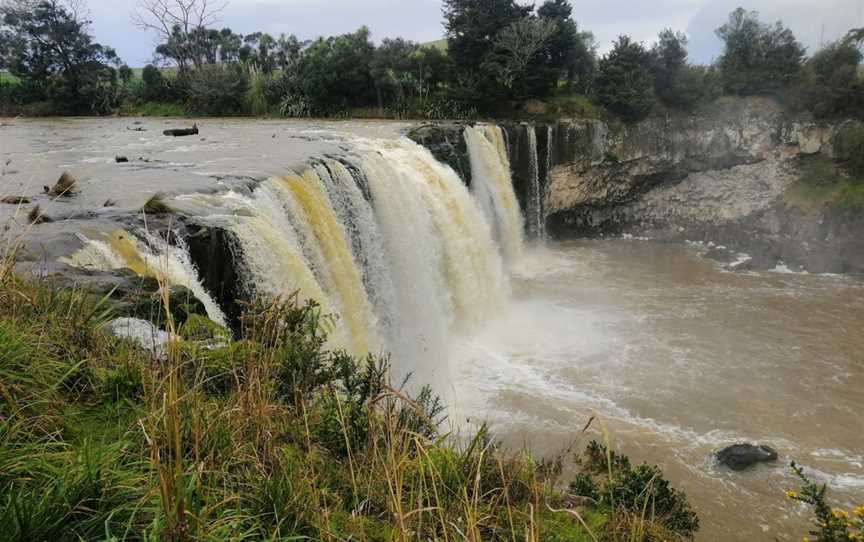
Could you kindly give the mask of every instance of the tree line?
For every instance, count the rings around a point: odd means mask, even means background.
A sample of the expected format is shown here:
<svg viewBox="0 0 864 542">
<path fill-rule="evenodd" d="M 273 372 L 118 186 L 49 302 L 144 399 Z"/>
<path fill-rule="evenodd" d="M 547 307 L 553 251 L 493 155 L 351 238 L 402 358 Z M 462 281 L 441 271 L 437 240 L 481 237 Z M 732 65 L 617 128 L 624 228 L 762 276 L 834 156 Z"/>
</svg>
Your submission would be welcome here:
<svg viewBox="0 0 864 542">
<path fill-rule="evenodd" d="M 819 118 L 861 116 L 864 111 L 864 81 L 859 70 L 864 29 L 852 29 L 846 37 L 809 55 L 789 27 L 761 22 L 757 13 L 738 8 L 715 33 L 724 43 L 723 53 L 713 65 L 697 65 L 688 60 L 686 35 L 666 28 L 649 47 L 622 34 L 607 54 L 599 56 L 594 36 L 577 25 L 570 0 L 545 0 L 539 6 L 518 4 L 515 0 L 442 0 L 446 42 L 425 45 L 400 38 L 382 40 L 377 46 L 365 26 L 352 33 L 304 41 L 292 36 L 256 32 L 244 35 L 215 25 L 225 5 L 208 0 L 140 0 L 132 16 L 138 26 L 158 36 L 153 62 L 137 74 L 120 60 L 113 49 L 93 41 L 82 0 L 8 0 L 0 8 L 0 106 L 36 113 L 101 114 L 135 109 L 146 104 L 182 104 L 187 112 L 208 115 L 350 116 L 363 114 L 399 118 L 460 118 L 494 114 L 530 100 L 581 100 L 628 121 L 636 121 L 659 109 L 691 111 L 724 95 L 777 97 L 794 109 L 811 111 Z"/>
</svg>

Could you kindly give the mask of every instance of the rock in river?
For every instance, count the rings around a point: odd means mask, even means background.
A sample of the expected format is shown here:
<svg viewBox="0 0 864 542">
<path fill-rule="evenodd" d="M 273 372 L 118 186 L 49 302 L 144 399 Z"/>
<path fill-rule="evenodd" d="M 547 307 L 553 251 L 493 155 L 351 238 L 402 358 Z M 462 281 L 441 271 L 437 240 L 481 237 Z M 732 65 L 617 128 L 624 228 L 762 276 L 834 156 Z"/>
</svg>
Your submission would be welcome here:
<svg viewBox="0 0 864 542">
<path fill-rule="evenodd" d="M 777 452 L 769 446 L 763 445 L 755 445 L 747 443 L 739 443 L 727 447 L 717 452 L 716 456 L 719 461 L 733 470 L 739 471 L 761 462 L 768 462 L 777 460 L 778 456 Z"/>
</svg>

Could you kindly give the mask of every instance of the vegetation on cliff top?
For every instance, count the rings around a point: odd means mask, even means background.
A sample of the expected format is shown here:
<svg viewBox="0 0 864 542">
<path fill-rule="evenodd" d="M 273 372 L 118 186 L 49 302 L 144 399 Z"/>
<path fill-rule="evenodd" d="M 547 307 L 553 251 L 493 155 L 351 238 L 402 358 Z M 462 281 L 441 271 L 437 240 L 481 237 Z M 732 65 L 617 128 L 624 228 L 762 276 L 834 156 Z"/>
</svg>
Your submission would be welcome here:
<svg viewBox="0 0 864 542">
<path fill-rule="evenodd" d="M 857 211 L 864 210 L 864 124 L 859 121 L 849 121 L 838 127 L 831 140 L 832 157 L 821 153 L 816 155 L 800 157 L 797 162 L 798 180 L 784 196 L 787 202 L 806 210 L 815 210 L 826 206 Z"/>
</svg>

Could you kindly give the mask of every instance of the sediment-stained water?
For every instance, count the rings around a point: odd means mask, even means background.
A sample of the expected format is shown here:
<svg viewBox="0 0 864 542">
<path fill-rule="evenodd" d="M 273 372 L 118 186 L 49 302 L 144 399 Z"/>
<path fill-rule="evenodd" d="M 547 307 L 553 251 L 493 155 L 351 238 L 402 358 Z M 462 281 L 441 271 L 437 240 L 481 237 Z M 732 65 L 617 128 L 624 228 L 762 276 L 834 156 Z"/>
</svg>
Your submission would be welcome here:
<svg viewBox="0 0 864 542">
<path fill-rule="evenodd" d="M 504 315 L 459 345 L 451 367 L 460 416 L 490 420 L 493 432 L 513 447 L 527 445 L 537 453 L 554 454 L 568 447 L 592 414 L 598 416 L 590 436 L 601 439 L 601 424 L 607 428 L 612 444 L 637 460 L 660 465 L 677 487 L 684 489 L 703 521 L 698 540 L 800 540 L 807 530 L 807 511 L 786 499 L 783 491 L 798 486 L 787 465 L 794 459 L 818 480 L 830 484 L 836 504 L 848 506 L 864 497 L 864 281 L 840 276 L 727 272 L 700 256 L 698 248 L 645 241 L 610 240 L 558 243 L 528 251 L 514 275 L 515 299 Z M 780 462 L 734 473 L 716 464 L 711 452 L 738 441 L 765 443 L 779 450 Z"/>
</svg>

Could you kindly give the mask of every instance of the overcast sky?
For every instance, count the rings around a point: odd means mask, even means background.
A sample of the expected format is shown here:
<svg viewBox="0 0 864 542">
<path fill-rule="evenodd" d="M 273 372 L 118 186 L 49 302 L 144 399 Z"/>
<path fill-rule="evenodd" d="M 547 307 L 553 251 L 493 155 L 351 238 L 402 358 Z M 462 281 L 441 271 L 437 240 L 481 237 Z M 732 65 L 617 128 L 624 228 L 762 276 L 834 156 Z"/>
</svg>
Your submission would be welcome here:
<svg viewBox="0 0 864 542">
<path fill-rule="evenodd" d="M 571 0 L 575 17 L 581 28 L 593 31 L 598 41 L 601 53 L 608 50 L 612 41 L 619 35 L 626 34 L 649 45 L 660 30 L 667 27 L 686 32 L 690 38 L 691 61 L 709 62 L 720 53 L 720 44 L 712 32 L 724 22 L 729 12 L 738 6 L 759 11 L 764 21 L 783 20 L 812 52 L 822 43 L 836 39 L 852 27 L 864 27 L 864 0 Z M 349 32 L 364 24 L 370 28 L 376 41 L 382 38 L 400 36 L 420 42 L 437 40 L 443 36 L 441 0 L 232 0 L 221 18 L 220 26 L 226 26 L 241 34 L 259 30 L 274 34 L 294 34 L 303 39 Z M 130 14 L 137 0 L 89 0 L 93 31 L 98 41 L 115 47 L 122 58 L 131 66 L 142 66 L 151 60 L 154 38 L 132 25 Z"/>
</svg>

